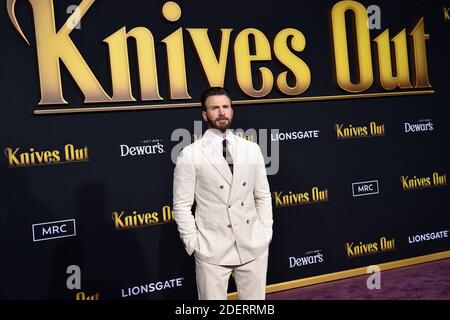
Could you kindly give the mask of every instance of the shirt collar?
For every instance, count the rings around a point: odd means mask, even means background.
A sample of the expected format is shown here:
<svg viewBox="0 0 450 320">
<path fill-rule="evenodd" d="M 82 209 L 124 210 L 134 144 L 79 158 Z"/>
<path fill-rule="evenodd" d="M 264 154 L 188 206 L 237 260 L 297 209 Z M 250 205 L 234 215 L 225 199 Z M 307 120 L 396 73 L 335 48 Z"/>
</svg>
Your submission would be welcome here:
<svg viewBox="0 0 450 320">
<path fill-rule="evenodd" d="M 215 144 L 222 145 L 223 137 L 222 133 L 217 129 L 213 128 L 209 128 L 204 134 L 204 137 L 207 137 L 211 139 Z M 227 129 L 226 132 L 226 138 L 229 142 L 231 145 L 233 142 L 233 133 L 230 131 L 232 130 Z"/>
</svg>

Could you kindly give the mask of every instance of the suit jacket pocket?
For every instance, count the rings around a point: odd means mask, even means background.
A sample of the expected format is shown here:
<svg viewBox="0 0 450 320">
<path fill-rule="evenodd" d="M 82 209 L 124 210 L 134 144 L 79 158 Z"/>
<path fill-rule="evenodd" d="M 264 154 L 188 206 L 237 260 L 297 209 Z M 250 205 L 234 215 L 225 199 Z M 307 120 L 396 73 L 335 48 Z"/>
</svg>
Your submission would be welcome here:
<svg viewBox="0 0 450 320">
<path fill-rule="evenodd" d="M 272 239 L 273 233 L 273 229 L 265 226 L 258 218 L 257 220 L 261 228 L 266 236 L 266 240 L 270 243 Z"/>
<path fill-rule="evenodd" d="M 215 253 L 215 248 L 217 248 L 217 223 L 212 217 L 208 216 L 208 212 L 201 212 L 201 214 L 197 213 L 196 216 L 197 229 L 198 231 L 196 251 L 201 257 L 210 256 Z"/>
</svg>

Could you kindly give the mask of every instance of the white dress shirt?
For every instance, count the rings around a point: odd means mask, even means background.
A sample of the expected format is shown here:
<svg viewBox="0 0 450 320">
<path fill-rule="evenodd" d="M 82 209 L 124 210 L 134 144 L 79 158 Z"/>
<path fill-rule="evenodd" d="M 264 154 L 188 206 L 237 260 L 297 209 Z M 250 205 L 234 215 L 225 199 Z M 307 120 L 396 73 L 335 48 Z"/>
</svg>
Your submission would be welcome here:
<svg viewBox="0 0 450 320">
<path fill-rule="evenodd" d="M 220 150 L 220 154 L 222 154 L 223 150 L 223 142 L 224 138 L 222 133 L 217 129 L 210 128 L 205 132 L 203 136 L 206 137 L 210 138 L 213 142 L 216 147 L 217 145 L 218 153 Z M 231 156 L 232 157 L 233 157 L 234 135 L 231 131 L 231 130 L 227 129 L 225 135 L 227 142 L 228 149 Z"/>
</svg>

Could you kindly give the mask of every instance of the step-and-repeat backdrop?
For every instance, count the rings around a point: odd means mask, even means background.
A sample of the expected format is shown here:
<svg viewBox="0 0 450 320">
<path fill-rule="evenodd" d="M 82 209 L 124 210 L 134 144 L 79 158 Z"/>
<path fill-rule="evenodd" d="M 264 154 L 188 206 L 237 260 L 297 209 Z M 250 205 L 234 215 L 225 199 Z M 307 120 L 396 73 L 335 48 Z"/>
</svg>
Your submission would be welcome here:
<svg viewBox="0 0 450 320">
<path fill-rule="evenodd" d="M 180 150 L 202 135 L 207 126 L 201 121 L 200 94 L 208 86 L 224 86 L 233 94 L 236 134 L 259 144 L 265 157 L 273 201 L 274 234 L 270 249 L 268 280 L 269 285 L 450 250 L 450 208 L 447 176 L 449 172 L 450 40 L 450 1 L 205 1 L 7 0 L 0 11 L 1 57 L 1 110 L 0 143 L 3 153 L 0 164 L 0 298 L 5 299 L 196 299 L 194 262 L 181 245 L 172 210 L 172 185 L 174 162 Z"/>
</svg>

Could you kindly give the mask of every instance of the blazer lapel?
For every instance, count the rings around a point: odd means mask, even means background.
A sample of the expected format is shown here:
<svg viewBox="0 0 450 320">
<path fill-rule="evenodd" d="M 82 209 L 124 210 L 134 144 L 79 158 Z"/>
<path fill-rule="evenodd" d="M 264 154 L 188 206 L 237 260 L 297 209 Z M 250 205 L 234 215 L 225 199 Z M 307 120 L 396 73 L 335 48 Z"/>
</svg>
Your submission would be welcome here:
<svg viewBox="0 0 450 320">
<path fill-rule="evenodd" d="M 231 186 L 232 183 L 232 175 L 228 165 L 226 161 L 221 154 L 214 145 L 212 141 L 206 137 L 203 137 L 202 146 L 202 151 L 206 157 L 209 161 L 215 168 L 225 179 Z M 235 170 L 235 167 L 232 168 Z M 234 162 L 234 157 L 233 160 Z"/>
<path fill-rule="evenodd" d="M 247 169 L 243 165 L 245 158 L 245 149 L 243 145 L 240 140 L 235 136 L 233 136 L 234 142 L 232 157 L 233 159 L 233 176 L 231 189 L 230 196 L 230 201 L 233 201 L 233 197 L 235 196 L 236 190 L 240 190 L 239 185 L 241 182 L 241 178 L 243 171 Z"/>
</svg>

